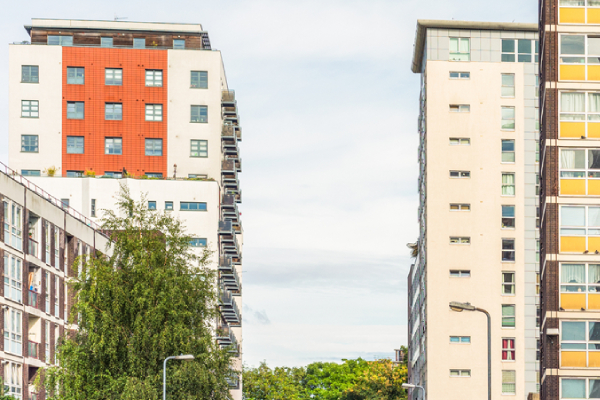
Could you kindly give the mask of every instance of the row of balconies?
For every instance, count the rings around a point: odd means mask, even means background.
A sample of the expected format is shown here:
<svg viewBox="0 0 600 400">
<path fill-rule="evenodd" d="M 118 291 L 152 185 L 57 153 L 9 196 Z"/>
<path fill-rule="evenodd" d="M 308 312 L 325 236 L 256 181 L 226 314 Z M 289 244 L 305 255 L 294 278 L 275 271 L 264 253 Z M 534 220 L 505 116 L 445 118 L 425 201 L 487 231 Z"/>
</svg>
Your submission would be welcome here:
<svg viewBox="0 0 600 400">
<path fill-rule="evenodd" d="M 230 326 L 241 326 L 241 313 L 240 313 L 235 300 L 233 297 L 231 292 L 222 285 L 220 288 L 220 304 L 221 314 L 223 318 L 228 324 Z"/>
</svg>

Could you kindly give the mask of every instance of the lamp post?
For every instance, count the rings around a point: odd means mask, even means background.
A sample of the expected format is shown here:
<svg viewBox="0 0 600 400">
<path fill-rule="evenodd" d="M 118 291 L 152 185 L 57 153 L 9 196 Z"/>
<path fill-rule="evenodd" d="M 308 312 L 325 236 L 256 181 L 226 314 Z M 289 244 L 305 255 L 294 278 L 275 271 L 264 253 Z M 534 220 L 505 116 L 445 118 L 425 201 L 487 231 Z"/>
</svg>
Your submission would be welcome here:
<svg viewBox="0 0 600 400">
<path fill-rule="evenodd" d="M 488 347 L 487 351 L 488 355 L 488 400 L 491 400 L 491 336 L 491 319 L 490 315 L 486 310 L 473 306 L 469 303 L 453 302 L 455 301 L 449 303 L 449 306 L 452 311 L 460 312 L 465 311 L 477 311 L 481 312 L 485 314 L 487 318 L 487 327 Z"/>
<path fill-rule="evenodd" d="M 402 386 L 402 388 L 408 389 L 412 389 L 417 388 L 422 390 L 423 394 L 423 399 L 425 399 L 425 391 L 424 387 L 418 385 L 406 383 L 403 383 Z"/>
<path fill-rule="evenodd" d="M 192 360 L 196 357 L 190 354 L 187 355 L 171 356 L 166 358 L 164 361 L 163 366 L 163 400 L 166 400 L 166 367 L 167 361 L 171 359 L 180 360 Z"/>
</svg>

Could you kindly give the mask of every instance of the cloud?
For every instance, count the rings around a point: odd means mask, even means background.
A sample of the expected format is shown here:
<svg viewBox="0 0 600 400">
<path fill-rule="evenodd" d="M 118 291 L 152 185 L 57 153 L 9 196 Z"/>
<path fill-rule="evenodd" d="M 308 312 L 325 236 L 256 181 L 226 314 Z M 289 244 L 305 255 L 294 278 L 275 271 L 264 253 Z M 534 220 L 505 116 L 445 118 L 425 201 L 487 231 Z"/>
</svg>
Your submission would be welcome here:
<svg viewBox="0 0 600 400">
<path fill-rule="evenodd" d="M 248 305 L 244 303 L 243 308 L 243 321 L 250 324 L 257 323 L 261 325 L 268 325 L 272 323 L 264 310 L 261 311 L 254 310 Z"/>
</svg>

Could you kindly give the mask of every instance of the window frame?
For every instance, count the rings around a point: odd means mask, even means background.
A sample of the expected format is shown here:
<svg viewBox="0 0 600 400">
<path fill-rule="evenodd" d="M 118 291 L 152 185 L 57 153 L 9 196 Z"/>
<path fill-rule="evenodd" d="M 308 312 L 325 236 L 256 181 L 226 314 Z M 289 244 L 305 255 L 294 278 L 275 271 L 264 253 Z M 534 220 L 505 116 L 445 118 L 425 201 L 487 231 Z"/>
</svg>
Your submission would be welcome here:
<svg viewBox="0 0 600 400">
<path fill-rule="evenodd" d="M 145 104 L 145 121 L 150 122 L 162 122 L 163 120 L 163 106 L 162 104 L 154 103 L 147 104 L 149 103 Z"/>
<path fill-rule="evenodd" d="M 105 137 L 105 145 L 104 147 L 105 151 L 104 155 L 122 155 L 123 153 L 123 138 L 121 137 Z M 108 152 L 106 151 L 110 151 L 109 146 L 109 140 L 112 145 L 111 147 L 114 149 L 118 148 L 116 146 L 118 140 L 120 144 L 120 151 L 119 153 L 113 152 Z"/>
<path fill-rule="evenodd" d="M 501 241 L 502 244 L 501 249 L 501 262 L 504 263 L 515 263 L 516 261 L 516 239 L 514 238 L 502 238 Z M 505 247 L 505 245 L 508 245 L 511 241 L 512 243 L 512 249 L 509 247 Z M 513 258 L 507 257 L 511 253 Z"/>
<path fill-rule="evenodd" d="M 41 171 L 39 170 L 21 170 L 21 175 L 24 176 L 37 176 L 37 177 L 41 176 Z"/>
<path fill-rule="evenodd" d="M 191 105 L 190 108 L 190 123 L 208 123 L 208 106 L 204 105 Z"/>
<path fill-rule="evenodd" d="M 112 37 L 101 37 L 100 46 L 100 47 L 105 48 L 113 48 L 114 46 L 114 38 Z"/>
<path fill-rule="evenodd" d="M 132 45 L 134 49 L 145 49 L 146 47 L 146 38 L 133 38 L 133 40 Z M 140 41 L 143 41 L 143 45 L 141 46 L 138 44 L 142 42 Z M 136 42 L 138 43 L 136 46 Z"/>
<path fill-rule="evenodd" d="M 173 49 L 183 49 L 187 48 L 185 46 L 186 43 L 185 39 L 173 39 Z"/>
<path fill-rule="evenodd" d="M 513 139 L 501 139 L 501 163 L 504 164 L 515 164 L 516 162 L 516 147 L 515 140 Z M 505 150 L 505 143 L 508 144 L 512 144 L 512 150 Z M 505 155 L 509 155 L 508 160 L 505 160 Z M 510 156 L 512 153 L 512 161 L 510 161 Z"/>
<path fill-rule="evenodd" d="M 21 100 L 21 118 L 39 119 L 39 100 Z"/>
<path fill-rule="evenodd" d="M 516 305 L 514 304 L 501 304 L 501 328 L 504 329 L 515 329 L 516 327 Z M 504 309 L 509 309 L 512 308 L 512 314 L 506 314 L 504 313 Z M 509 320 L 509 322 L 511 318 L 512 320 L 513 325 L 507 324 L 505 324 L 505 320 Z"/>
<path fill-rule="evenodd" d="M 502 370 L 502 378 L 501 382 L 502 388 L 502 395 L 516 395 L 516 389 L 517 383 L 516 374 L 516 370 Z M 513 381 L 511 382 L 505 382 L 505 372 L 511 372 L 513 376 Z M 512 391 L 505 391 L 505 386 L 503 385 L 512 385 L 513 389 Z"/>
<path fill-rule="evenodd" d="M 20 83 L 30 83 L 39 84 L 39 65 L 22 65 L 21 72 L 21 79 Z M 33 76 L 32 71 L 36 70 L 37 71 L 35 75 L 38 78 L 35 80 L 25 80 L 25 68 L 28 68 L 28 76 L 31 77 Z"/>
<path fill-rule="evenodd" d="M 21 135 L 21 153 L 39 153 L 39 135 Z M 26 139 L 30 139 L 28 140 L 34 139 L 34 144 L 29 143 L 28 144 Z M 28 148 L 33 148 L 32 150 L 28 150 Z"/>
<path fill-rule="evenodd" d="M 516 296 L 516 271 L 501 271 L 502 289 L 502 293 L 501 291 L 502 296 Z M 512 280 L 506 280 L 507 276 L 511 276 Z M 508 293 L 507 291 L 508 288 Z"/>
<path fill-rule="evenodd" d="M 3 225 L 4 223 L 4 243 L 9 246 L 19 251 L 23 252 L 23 225 L 24 211 L 22 206 L 5 197 L 2 200 L 4 212 Z"/>
<path fill-rule="evenodd" d="M 450 378 L 470 378 L 471 376 L 471 369 L 450 369 Z M 456 375 L 452 375 L 453 371 L 456 371 L 457 373 Z M 466 372 L 468 374 L 462 374 Z"/>
<path fill-rule="evenodd" d="M 470 78 L 470 72 L 462 71 L 450 71 L 449 74 L 449 79 L 454 80 L 469 80 Z M 453 74 L 456 74 L 456 76 L 453 76 Z"/>
<path fill-rule="evenodd" d="M 449 270 L 450 275 L 448 276 L 451 278 L 470 278 L 471 276 L 471 271 L 469 270 L 460 270 L 453 269 Z"/>
<path fill-rule="evenodd" d="M 145 86 L 148 87 L 163 87 L 163 70 L 161 69 L 146 69 L 145 72 Z M 158 76 L 160 76 L 160 79 L 157 79 Z M 160 85 L 156 83 L 159 81 Z"/>
<path fill-rule="evenodd" d="M 516 110 L 515 106 L 501 106 L 501 125 L 500 129 L 501 131 L 505 131 L 512 132 L 516 130 Z M 506 118 L 504 117 L 505 111 L 510 111 L 508 110 L 512 110 L 512 118 Z M 512 121 L 512 124 L 510 124 L 510 121 Z M 509 127 L 512 125 L 512 128 Z M 508 121 L 508 123 L 506 122 L 504 121 Z"/>
<path fill-rule="evenodd" d="M 516 206 L 512 205 L 502 204 L 501 207 L 501 228 L 508 230 L 514 230 L 516 227 Z M 510 209 L 508 208 L 512 207 L 512 216 L 510 216 Z M 508 211 L 505 213 L 505 209 Z M 512 222 L 512 224 L 509 223 Z"/>
<path fill-rule="evenodd" d="M 69 46 L 73 46 L 73 35 L 48 35 L 47 38 L 47 45 Z M 57 43 L 49 43 L 56 37 Z"/>
<path fill-rule="evenodd" d="M 165 211 L 173 211 L 174 209 L 174 205 L 173 201 L 165 201 Z"/>
<path fill-rule="evenodd" d="M 8 306 L 4 308 L 4 351 L 11 354 L 22 356 L 23 354 L 22 350 L 23 346 L 23 311 Z"/>
<path fill-rule="evenodd" d="M 449 61 L 466 62 L 471 61 L 470 55 L 471 49 L 470 42 L 470 38 L 458 37 L 449 37 Z M 468 45 L 468 51 L 461 51 L 461 42 L 466 42 Z M 452 41 L 455 40 L 456 42 L 456 51 L 452 51 L 453 46 Z M 466 58 L 463 56 L 466 55 Z"/>
<path fill-rule="evenodd" d="M 449 335 L 449 342 L 450 344 L 469 345 L 471 344 L 471 336 Z M 456 338 L 458 339 L 457 341 L 453 341 L 452 338 Z M 467 340 L 462 340 L 466 338 Z"/>
<path fill-rule="evenodd" d="M 560 33 L 558 46 L 559 78 L 560 81 L 569 81 L 582 82 L 579 80 L 571 80 L 563 79 L 560 75 L 560 70 L 562 65 L 579 65 L 584 66 L 584 81 L 588 81 L 588 66 L 593 65 L 598 65 L 598 63 L 589 63 L 589 58 L 596 58 L 600 56 L 600 54 L 595 55 L 589 54 L 589 38 L 590 36 L 595 38 L 596 34 L 576 33 Z M 583 36 L 584 39 L 583 54 L 567 53 L 562 53 L 563 38 L 569 36 Z M 582 59 L 582 61 L 575 61 L 572 59 Z M 571 61 L 564 61 L 564 59 L 568 59 Z"/>
<path fill-rule="evenodd" d="M 163 156 L 163 139 L 161 138 L 145 138 L 144 146 L 145 152 L 145 156 L 150 156 L 154 157 Z M 156 143 L 160 143 L 159 149 L 157 150 Z M 149 148 L 148 144 L 151 144 L 150 148 Z M 160 154 L 155 154 L 159 151 Z M 150 153 L 149 155 L 149 151 L 150 149 Z"/>
<path fill-rule="evenodd" d="M 191 139 L 190 142 L 190 158 L 207 158 L 208 156 L 208 140 L 198 139 Z M 205 152 L 202 150 L 203 144 L 206 148 Z M 197 150 L 194 150 L 194 145 L 196 144 L 197 146 Z"/>
<path fill-rule="evenodd" d="M 67 136 L 66 146 L 66 150 L 67 154 L 85 154 L 85 137 L 83 136 Z M 76 151 L 81 147 L 81 151 Z M 81 146 L 79 146 L 79 142 L 81 142 Z"/>
<path fill-rule="evenodd" d="M 452 179 L 469 179 L 471 178 L 470 171 L 458 170 L 450 170 L 449 173 L 449 177 Z M 454 176 L 452 175 L 455 174 Z"/>
<path fill-rule="evenodd" d="M 590 282 L 591 279 L 590 274 L 590 267 L 594 266 L 600 270 L 600 262 L 597 263 L 593 262 L 559 262 L 559 276 L 558 280 L 559 288 L 559 304 L 563 308 L 562 297 L 563 294 L 585 294 L 585 309 L 589 310 L 589 294 L 595 295 L 600 294 L 600 280 L 594 282 Z M 584 271 L 583 282 L 575 282 L 571 281 L 567 282 L 563 282 L 563 271 L 566 266 L 582 266 Z M 571 309 L 570 307 L 566 307 L 566 309 Z"/>
<path fill-rule="evenodd" d="M 449 104 L 449 112 L 454 113 L 470 113 L 470 104 Z"/>
<path fill-rule="evenodd" d="M 105 121 L 123 121 L 123 103 L 105 102 Z"/>
<path fill-rule="evenodd" d="M 470 138 L 452 137 L 450 137 L 449 140 L 449 145 L 452 146 L 470 146 L 471 142 L 470 143 Z M 455 143 L 452 142 L 455 141 Z"/>
<path fill-rule="evenodd" d="M 520 39 L 503 38 L 501 41 L 501 62 L 507 62 L 530 63 L 539 63 L 539 39 L 532 39 L 518 38 Z M 528 53 L 519 51 L 519 41 L 530 41 L 530 52 Z M 504 51 L 504 42 L 513 41 L 513 51 Z M 520 56 L 529 56 L 531 57 L 529 61 L 524 61 L 520 60 Z M 512 56 L 513 60 L 509 60 L 510 56 Z"/>
<path fill-rule="evenodd" d="M 7 251 L 4 251 L 4 257 L 3 255 L 4 263 L 3 273 L 4 283 L 4 297 L 7 299 L 15 302 L 21 304 L 23 303 L 23 272 L 24 262 L 22 259 Z"/>
<path fill-rule="evenodd" d="M 67 105 L 66 109 L 67 115 L 67 119 L 78 120 L 85 120 L 85 102 L 77 101 L 67 101 Z M 80 108 L 82 110 L 77 110 Z"/>
<path fill-rule="evenodd" d="M 67 66 L 67 84 L 74 85 L 84 85 L 85 83 L 85 67 L 79 67 Z M 71 74 L 72 76 L 69 75 Z"/>
<path fill-rule="evenodd" d="M 513 73 L 501 73 L 501 98 L 515 98 L 516 94 L 515 74 Z M 512 79 L 512 84 L 505 84 L 505 77 L 513 78 Z M 508 94 L 504 93 L 508 91 Z M 507 90 L 504 89 L 506 88 Z"/>
<path fill-rule="evenodd" d="M 148 210 L 156 211 L 157 209 L 157 202 L 152 200 L 149 200 L 148 203 Z"/>
<path fill-rule="evenodd" d="M 206 238 L 197 238 L 193 237 L 195 238 L 191 238 L 190 242 L 190 246 L 196 248 L 206 248 L 208 243 Z M 198 243 L 198 245 L 195 244 Z"/>
<path fill-rule="evenodd" d="M 450 236 L 450 244 L 453 245 L 470 245 L 471 243 L 471 239 L 470 237 L 454 236 Z"/>
<path fill-rule="evenodd" d="M 195 89 L 208 89 L 208 71 L 194 70 L 190 71 L 190 88 Z M 195 76 L 194 74 L 196 74 L 196 78 Z M 193 81 L 197 81 L 196 83 Z"/>
<path fill-rule="evenodd" d="M 450 211 L 453 212 L 467 212 L 471 211 L 471 208 L 470 203 L 450 203 Z M 455 208 L 452 207 L 455 206 Z"/>
<path fill-rule="evenodd" d="M 511 337 L 509 338 L 502 338 L 502 349 L 501 358 L 502 362 L 516 362 L 516 338 Z"/>
<path fill-rule="evenodd" d="M 514 172 L 501 172 L 502 181 L 501 186 L 501 196 L 506 197 L 515 197 L 516 195 L 516 173 Z M 512 174 L 513 180 L 512 178 L 513 182 L 512 184 L 504 183 L 504 178 L 505 174 L 507 176 L 511 176 Z M 506 192 L 509 192 L 508 188 L 512 188 L 513 194 L 505 194 L 505 189 L 507 189 Z"/>
<path fill-rule="evenodd" d="M 22 399 L 24 390 L 23 387 L 23 364 L 8 360 L 4 360 L 3 367 L 3 373 L 4 381 L 3 379 L 4 391 L 5 395 L 14 397 L 16 399 Z"/>
<path fill-rule="evenodd" d="M 205 202 L 185 201 L 180 201 L 180 210 L 178 211 L 185 211 L 202 212 L 206 212 L 207 210 L 207 203 Z M 190 205 L 194 205 L 193 204 L 198 206 L 198 208 L 194 209 L 195 208 L 190 208 Z M 187 204 L 186 208 L 184 208 L 184 204 Z"/>
<path fill-rule="evenodd" d="M 105 86 L 123 86 L 123 69 L 121 68 L 105 68 Z M 120 80 L 119 78 L 120 75 Z"/>
</svg>

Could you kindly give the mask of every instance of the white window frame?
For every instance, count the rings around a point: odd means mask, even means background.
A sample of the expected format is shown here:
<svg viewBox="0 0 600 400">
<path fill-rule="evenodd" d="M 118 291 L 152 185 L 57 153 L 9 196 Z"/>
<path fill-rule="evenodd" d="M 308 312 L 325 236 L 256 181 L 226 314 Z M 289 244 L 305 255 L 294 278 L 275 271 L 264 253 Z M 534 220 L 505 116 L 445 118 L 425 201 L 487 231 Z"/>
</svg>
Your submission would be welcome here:
<svg viewBox="0 0 600 400">
<path fill-rule="evenodd" d="M 450 244 L 453 245 L 470 245 L 471 241 L 471 238 L 469 237 L 463 237 L 451 236 L 450 239 Z"/>
<path fill-rule="evenodd" d="M 516 294 L 516 272 L 514 271 L 501 271 L 502 281 L 502 293 L 500 293 L 504 296 L 515 296 Z M 511 276 L 513 280 L 507 280 L 507 276 Z M 508 288 L 509 292 L 507 293 L 506 291 Z"/>
<path fill-rule="evenodd" d="M 37 100 L 22 100 L 21 103 L 21 118 L 39 118 L 39 101 Z"/>
<path fill-rule="evenodd" d="M 44 334 L 45 354 L 45 361 L 50 364 L 50 322 L 47 320 L 44 321 L 45 325 Z"/>
<path fill-rule="evenodd" d="M 505 395 L 515 395 L 516 393 L 516 370 L 502 370 L 502 394 Z M 511 382 L 505 382 L 505 372 L 508 373 L 512 373 L 513 377 L 513 381 Z M 512 391 L 505 391 L 505 385 L 512 385 L 513 389 Z"/>
<path fill-rule="evenodd" d="M 449 107 L 449 112 L 460 113 L 469 113 L 470 111 L 470 105 L 468 104 L 450 104 Z"/>
<path fill-rule="evenodd" d="M 7 198 L 3 199 L 4 215 L 4 243 L 20 251 L 23 251 L 23 209 L 21 206 Z"/>
<path fill-rule="evenodd" d="M 163 108 L 162 104 L 146 104 L 145 107 L 145 119 L 146 121 L 150 121 L 159 122 L 163 120 Z"/>
<path fill-rule="evenodd" d="M 449 145 L 454 146 L 460 145 L 469 146 L 470 144 L 470 138 L 466 138 L 450 137 L 449 140 Z"/>
<path fill-rule="evenodd" d="M 512 337 L 507 337 L 509 338 L 504 337 L 506 338 L 502 338 L 502 353 L 507 351 L 507 357 L 505 360 L 503 354 L 501 354 L 501 358 L 502 362 L 515 362 L 516 358 L 516 338 Z M 506 347 L 504 343 L 505 339 L 507 341 L 507 345 Z"/>
<path fill-rule="evenodd" d="M 502 172 L 502 181 L 504 181 L 504 179 L 503 179 L 505 175 L 507 176 L 512 175 L 513 177 L 513 184 L 508 184 L 502 183 L 501 186 L 501 190 L 502 196 L 513 197 L 516 195 L 516 174 L 513 172 Z M 511 188 L 512 187 L 513 194 L 503 194 L 505 193 L 505 189 L 507 189 Z"/>
<path fill-rule="evenodd" d="M 559 34 L 559 44 L 558 48 L 559 58 L 559 80 L 567 81 L 560 76 L 560 65 L 580 65 L 584 66 L 585 80 L 586 82 L 588 79 L 588 65 L 599 65 L 594 62 L 590 63 L 588 62 L 589 58 L 596 58 L 600 56 L 600 54 L 589 54 L 589 37 L 591 36 L 595 37 L 595 34 L 566 33 L 564 34 Z M 569 36 L 584 36 L 584 54 L 576 54 L 562 53 L 562 46 L 563 38 Z"/>
<path fill-rule="evenodd" d="M 471 370 L 469 369 L 450 369 L 450 375 L 448 375 L 452 378 L 470 378 L 471 376 Z"/>
<path fill-rule="evenodd" d="M 470 72 L 458 71 L 450 71 L 449 74 L 449 79 L 458 80 L 466 80 L 470 79 Z"/>
<path fill-rule="evenodd" d="M 502 238 L 501 247 L 501 262 L 504 263 L 515 263 L 516 261 L 516 239 L 514 238 Z M 513 260 L 507 259 L 505 261 L 504 253 L 512 253 L 513 257 Z M 505 248 L 505 241 L 508 245 L 511 241 L 512 243 L 512 249 L 508 247 Z"/>
<path fill-rule="evenodd" d="M 450 203 L 450 211 L 452 212 L 456 212 L 461 211 L 466 212 L 471 211 L 471 205 L 467 203 Z"/>
<path fill-rule="evenodd" d="M 590 274 L 590 266 L 592 266 L 600 268 L 600 263 L 588 262 L 561 262 L 559 265 L 559 290 L 560 294 L 585 294 L 585 309 L 588 310 L 588 294 L 600 294 L 600 282 L 590 282 L 591 279 Z M 584 282 L 563 282 L 563 268 L 568 265 L 571 266 L 579 266 L 584 268 Z M 560 299 L 560 305 L 562 308 L 562 299 Z"/>
<path fill-rule="evenodd" d="M 103 154 L 110 155 L 122 155 L 123 153 L 123 141 L 121 137 L 105 137 L 105 153 Z M 121 148 L 120 149 L 119 153 L 115 151 L 119 148 Z"/>
<path fill-rule="evenodd" d="M 507 205 L 503 204 L 502 206 L 501 204 L 501 228 L 503 229 L 514 230 L 516 226 L 516 206 L 514 205 Z M 513 209 L 513 215 L 512 217 L 508 216 L 505 216 L 505 209 L 508 209 L 508 207 L 512 207 Z M 512 221 L 512 226 L 510 226 L 510 225 L 506 223 L 510 221 Z"/>
<path fill-rule="evenodd" d="M 470 278 L 471 276 L 471 271 L 469 270 L 461 270 L 451 269 L 450 272 L 450 278 Z"/>
<path fill-rule="evenodd" d="M 502 39 L 501 44 L 501 56 L 502 62 L 508 62 L 531 63 L 537 63 L 539 60 L 539 41 L 536 39 L 525 39 Z M 519 52 L 519 41 L 530 41 L 530 53 L 523 53 Z M 505 41 L 513 41 L 514 51 L 503 51 L 503 45 Z M 522 61 L 518 58 L 522 56 L 529 56 L 532 58 L 528 61 Z M 512 56 L 512 60 L 504 59 L 509 57 L 503 57 L 505 56 Z"/>
<path fill-rule="evenodd" d="M 515 140 L 513 139 L 501 139 L 501 163 L 504 164 L 515 164 L 516 160 L 516 147 Z M 512 150 L 504 150 L 504 144 L 507 143 L 512 143 Z M 505 161 L 505 155 L 507 159 Z M 511 159 L 511 154 L 512 156 L 512 162 Z"/>
<path fill-rule="evenodd" d="M 23 318 L 23 312 L 10 307 L 4 307 L 4 351 L 15 355 L 22 356 L 23 342 L 23 328 L 22 324 Z"/>
<path fill-rule="evenodd" d="M 159 69 L 147 69 L 145 72 L 145 86 L 150 87 L 162 87 L 163 85 L 163 71 Z"/>
<path fill-rule="evenodd" d="M 470 345 L 471 343 L 471 337 L 469 336 L 463 336 L 451 335 L 449 338 L 449 343 L 452 344 Z M 455 341 L 451 340 L 454 338 L 458 339 Z"/>
<path fill-rule="evenodd" d="M 105 85 L 108 86 L 122 86 L 123 84 L 123 69 L 121 68 L 105 68 Z"/>
<path fill-rule="evenodd" d="M 6 251 L 4 253 L 4 297 L 19 303 L 23 303 L 23 263 L 22 259 Z"/>
<path fill-rule="evenodd" d="M 54 297 L 55 303 L 54 312 L 54 316 L 59 317 L 60 317 L 60 280 L 58 276 L 59 275 L 55 275 L 54 280 L 55 284 L 54 291 Z"/>
<path fill-rule="evenodd" d="M 449 37 L 449 61 L 470 61 L 470 38 L 458 37 Z M 466 51 L 461 49 L 461 44 L 463 44 L 466 43 L 468 48 Z M 456 41 L 455 51 L 453 51 L 453 41 Z"/>
<path fill-rule="evenodd" d="M 502 131 L 515 131 L 516 129 L 516 110 L 514 106 L 501 106 L 501 127 L 500 127 Z M 508 112 L 508 111 L 512 111 L 512 118 L 509 117 L 505 118 L 505 111 Z"/>
<path fill-rule="evenodd" d="M 23 380 L 22 371 L 23 365 L 21 364 L 6 360 L 5 359 L 4 366 L 4 378 L 3 382 L 4 386 L 4 393 L 5 395 L 14 397 L 16 399 L 22 399 L 23 393 Z"/>
<path fill-rule="evenodd" d="M 516 327 L 516 305 L 514 304 L 502 304 L 501 307 L 501 328 L 504 329 L 515 329 Z M 509 309 L 509 307 L 512 307 L 512 311 L 513 311 L 512 315 L 505 315 L 504 312 L 504 308 Z M 507 325 L 505 325 L 505 319 L 509 319 L 512 318 L 513 322 L 513 326 Z"/>
<path fill-rule="evenodd" d="M 501 98 L 515 98 L 515 73 L 501 73 Z M 508 82 L 509 79 L 512 79 L 512 83 Z"/>
</svg>

